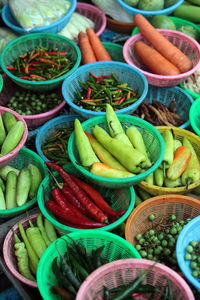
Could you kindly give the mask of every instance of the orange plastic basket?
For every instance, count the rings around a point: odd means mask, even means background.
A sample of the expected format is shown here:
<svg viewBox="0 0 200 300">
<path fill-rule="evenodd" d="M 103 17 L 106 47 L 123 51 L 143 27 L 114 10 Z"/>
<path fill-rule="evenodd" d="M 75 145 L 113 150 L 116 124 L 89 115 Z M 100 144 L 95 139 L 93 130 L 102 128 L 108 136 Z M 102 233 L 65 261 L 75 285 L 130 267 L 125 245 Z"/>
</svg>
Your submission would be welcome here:
<svg viewBox="0 0 200 300">
<path fill-rule="evenodd" d="M 135 238 L 138 233 L 144 233 L 152 228 L 152 222 L 148 218 L 149 214 L 153 214 L 157 216 L 169 216 L 175 214 L 178 219 L 183 219 L 192 218 L 196 217 L 200 215 L 200 201 L 191 197 L 182 195 L 168 194 L 170 195 L 162 195 L 148 199 L 136 207 L 130 215 L 127 220 L 125 228 L 125 239 L 133 245 L 135 246 L 138 242 Z"/>
</svg>

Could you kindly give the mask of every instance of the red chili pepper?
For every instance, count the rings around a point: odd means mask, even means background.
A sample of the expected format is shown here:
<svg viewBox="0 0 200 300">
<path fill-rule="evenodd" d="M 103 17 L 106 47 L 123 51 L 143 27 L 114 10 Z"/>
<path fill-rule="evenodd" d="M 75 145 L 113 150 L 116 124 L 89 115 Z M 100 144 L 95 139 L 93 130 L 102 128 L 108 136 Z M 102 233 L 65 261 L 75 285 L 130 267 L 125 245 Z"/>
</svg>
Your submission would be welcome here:
<svg viewBox="0 0 200 300">
<path fill-rule="evenodd" d="M 112 209 L 104 199 L 99 192 L 90 185 L 86 183 L 80 179 L 72 175 L 69 176 L 89 195 L 94 203 L 107 214 L 113 216 L 120 216 L 124 214 L 125 212 L 125 210 L 118 212 Z"/>
<path fill-rule="evenodd" d="M 27 75 L 29 72 L 29 65 L 27 64 L 24 69 L 24 71 Z"/>
<path fill-rule="evenodd" d="M 89 100 L 91 99 L 91 95 L 92 89 L 90 88 L 88 88 L 87 91 L 86 99 Z"/>
<path fill-rule="evenodd" d="M 122 104 L 126 99 L 126 97 L 122 97 L 119 101 L 119 104 Z"/>
<path fill-rule="evenodd" d="M 52 60 L 43 58 L 38 59 L 39 62 L 46 63 L 52 65 L 59 66 L 59 64 Z"/>
<path fill-rule="evenodd" d="M 18 56 L 21 58 L 25 58 L 27 55 L 27 53 L 23 53 L 25 54 Z"/>
<path fill-rule="evenodd" d="M 87 195 L 75 182 L 65 170 L 60 166 L 55 163 L 47 161 L 48 162 L 44 162 L 49 166 L 50 166 L 54 169 L 59 172 L 60 176 L 64 179 L 65 183 L 70 187 L 72 191 L 75 196 L 85 208 L 91 215 L 94 219 L 100 222 L 104 223 L 108 223 L 108 217 L 95 205 Z"/>
<path fill-rule="evenodd" d="M 81 213 L 83 214 L 91 217 L 91 216 L 87 211 L 81 204 L 80 202 L 73 194 L 67 186 L 65 183 L 64 186 L 62 190 L 61 190 L 65 197 L 68 201 L 69 202 L 75 207 L 80 210 Z"/>
<path fill-rule="evenodd" d="M 52 52 L 45 52 L 45 54 L 50 55 L 67 55 L 67 52 L 60 52 L 54 51 Z"/>
<path fill-rule="evenodd" d="M 96 82 L 96 83 L 100 83 L 103 79 L 110 77 L 108 76 L 99 76 L 99 77 Z"/>
<path fill-rule="evenodd" d="M 32 78 L 35 78 L 43 80 L 47 80 L 45 78 L 36 74 L 30 74 L 31 79 Z"/>
<path fill-rule="evenodd" d="M 84 222 L 75 216 L 68 214 L 58 205 L 52 200 L 49 200 L 46 204 L 47 209 L 48 209 L 56 216 L 65 220 L 73 224 L 78 225 L 89 226 L 87 227 L 94 228 L 101 227 L 105 226 L 105 224 L 94 222 L 93 222 L 89 220 L 86 222 L 85 220 Z"/>
<path fill-rule="evenodd" d="M 41 55 L 41 54 L 42 53 L 38 52 L 34 54 L 28 59 L 31 60 L 32 60 Z"/>
<path fill-rule="evenodd" d="M 69 222 L 61 218 L 57 218 L 57 221 L 63 224 L 64 225 L 71 227 L 74 227 L 80 229 L 90 229 L 90 227 L 82 225 L 78 224 L 80 225 L 76 225 Z"/>
<path fill-rule="evenodd" d="M 9 66 L 8 65 L 7 70 L 15 70 L 17 69 L 13 66 Z"/>
<path fill-rule="evenodd" d="M 31 79 L 30 78 L 29 76 L 19 76 L 19 78 L 27 80 Z"/>
</svg>

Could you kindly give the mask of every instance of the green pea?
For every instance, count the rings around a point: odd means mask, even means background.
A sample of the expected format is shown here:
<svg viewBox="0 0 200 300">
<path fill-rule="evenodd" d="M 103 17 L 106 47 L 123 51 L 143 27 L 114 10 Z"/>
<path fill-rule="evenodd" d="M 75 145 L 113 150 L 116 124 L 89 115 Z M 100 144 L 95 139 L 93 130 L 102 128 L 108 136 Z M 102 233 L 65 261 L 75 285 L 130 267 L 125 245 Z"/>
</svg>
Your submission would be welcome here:
<svg viewBox="0 0 200 300">
<path fill-rule="evenodd" d="M 149 220 L 152 221 L 156 219 L 154 218 L 156 218 L 154 214 L 150 214 L 152 215 L 149 215 Z"/>
<path fill-rule="evenodd" d="M 198 278 L 199 276 L 199 272 L 195 270 L 195 271 L 192 272 L 193 277 Z"/>
<path fill-rule="evenodd" d="M 149 236 L 150 234 L 151 236 L 155 234 L 155 230 L 151 229 L 149 232 Z"/>
<path fill-rule="evenodd" d="M 159 240 L 163 240 L 164 236 L 163 232 L 162 234 L 161 232 L 158 237 Z"/>
<path fill-rule="evenodd" d="M 194 261 L 197 259 L 197 255 L 193 254 L 191 259 Z"/>
<path fill-rule="evenodd" d="M 166 255 L 166 256 L 171 254 L 171 250 L 167 248 L 164 248 L 163 251 L 164 255 Z"/>
<path fill-rule="evenodd" d="M 196 247 L 198 243 L 197 241 L 191 241 L 190 244 L 191 246 Z"/>
<path fill-rule="evenodd" d="M 177 233 L 177 229 L 174 227 L 172 227 L 170 231 L 171 234 L 176 235 Z"/>
<path fill-rule="evenodd" d="M 168 244 L 169 243 L 165 240 L 164 239 L 161 243 L 162 246 L 166 247 Z"/>
<path fill-rule="evenodd" d="M 186 254 L 184 258 L 186 259 L 184 260 L 191 260 L 192 258 L 191 254 Z"/>
<path fill-rule="evenodd" d="M 141 238 L 139 241 L 139 244 L 144 244 L 145 243 L 145 239 Z"/>
<path fill-rule="evenodd" d="M 148 254 L 147 257 L 149 260 L 153 260 L 153 255 L 152 254 Z"/>
<path fill-rule="evenodd" d="M 144 236 L 141 234 L 137 234 L 136 237 L 137 240 L 139 240 Z"/>
<path fill-rule="evenodd" d="M 147 252 L 145 251 L 140 251 L 140 253 L 142 257 L 146 257 L 147 256 Z"/>
<path fill-rule="evenodd" d="M 148 254 L 153 254 L 154 250 L 151 248 L 150 247 L 147 251 Z"/>
<path fill-rule="evenodd" d="M 193 251 L 193 247 L 189 245 L 189 246 L 186 247 L 186 251 L 190 253 L 194 252 Z"/>
<path fill-rule="evenodd" d="M 138 245 L 137 243 L 136 248 L 138 251 L 142 249 L 141 245 L 139 243 Z"/>
<path fill-rule="evenodd" d="M 172 220 L 176 220 L 176 215 L 171 215 L 170 219 Z"/>
</svg>

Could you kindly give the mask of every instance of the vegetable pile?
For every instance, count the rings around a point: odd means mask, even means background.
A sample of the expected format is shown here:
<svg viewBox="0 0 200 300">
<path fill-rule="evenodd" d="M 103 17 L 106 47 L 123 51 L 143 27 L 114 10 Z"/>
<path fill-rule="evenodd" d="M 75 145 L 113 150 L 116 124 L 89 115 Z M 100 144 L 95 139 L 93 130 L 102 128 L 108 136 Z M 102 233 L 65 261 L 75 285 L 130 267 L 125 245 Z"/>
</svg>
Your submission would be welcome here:
<svg viewBox="0 0 200 300">
<path fill-rule="evenodd" d="M 0 30 L 0 53 L 7 44 L 8 43 L 18 37 L 15 33 L 7 28 L 3 27 L 1 27 Z"/>
<path fill-rule="evenodd" d="M 152 214 L 148 216 L 149 221 L 152 222 L 152 229 L 147 230 L 146 232 L 137 234 L 136 237 L 137 243 L 135 247 L 139 252 L 143 258 L 146 258 L 158 262 L 162 263 L 168 266 L 177 271 L 178 271 L 178 267 L 176 257 L 176 242 L 180 233 L 183 228 L 191 219 L 189 218 L 185 220 L 181 219 L 175 215 L 166 216 L 162 215 L 157 216 L 157 215 Z"/>
<path fill-rule="evenodd" d="M 38 81 L 51 80 L 57 78 L 61 76 L 67 72 L 73 67 L 73 63 L 70 56 L 67 52 L 59 52 L 58 49 L 49 49 L 42 46 L 38 46 L 30 51 L 26 52 L 21 55 L 14 61 L 12 65 L 7 67 L 7 69 L 19 78 L 31 81 Z"/>
<path fill-rule="evenodd" d="M 81 85 L 81 89 L 77 92 L 73 101 L 74 103 L 82 108 L 98 112 L 106 111 L 106 104 L 108 103 L 116 110 L 124 108 L 132 104 L 137 101 L 139 97 L 136 90 L 133 88 L 128 86 L 128 84 L 118 80 L 117 76 L 114 72 L 109 75 L 105 75 L 97 76 L 91 73 L 86 81 L 78 81 Z"/>
<path fill-rule="evenodd" d="M 14 110 L 20 114 L 23 115 L 32 115 L 44 113 L 49 111 L 53 109 L 59 105 L 62 101 L 61 97 L 60 97 L 54 92 L 46 94 L 36 93 L 31 92 L 33 91 L 24 90 L 23 91 L 19 91 L 15 92 L 13 96 L 9 99 L 7 103 L 7 107 Z"/>
<path fill-rule="evenodd" d="M 47 200 L 45 204 L 48 210 L 50 210 L 59 222 L 67 226 L 84 229 L 95 228 L 99 228 L 105 226 L 110 223 L 114 222 L 117 218 L 125 213 L 125 210 L 120 211 L 116 211 L 111 208 L 107 202 L 99 192 L 94 188 L 90 185 L 83 181 L 79 178 L 66 172 L 63 168 L 55 163 L 51 162 L 46 162 L 47 166 L 51 167 L 58 172 L 61 177 L 64 181 L 63 183 L 58 183 L 57 179 L 53 176 L 56 185 L 51 191 L 51 200 Z"/>
<path fill-rule="evenodd" d="M 163 125 L 170 126 L 175 126 L 177 127 L 183 124 L 185 121 L 181 119 L 177 113 L 176 103 L 175 99 L 173 99 L 168 107 L 163 104 L 159 101 L 153 100 L 151 104 L 146 101 L 143 101 L 137 109 L 138 110 L 134 111 L 133 115 L 143 119 L 149 122 L 155 126 L 159 126 Z"/>
<path fill-rule="evenodd" d="M 150 0 L 152 1 L 146 0 L 124 0 L 125 3 L 133 7 L 137 7 L 135 8 L 148 11 L 152 11 L 161 10 L 165 8 L 167 8 L 175 4 L 178 0 Z"/>
<path fill-rule="evenodd" d="M 185 252 L 186 250 L 185 259 L 186 261 L 190 261 L 190 266 L 192 274 L 192 276 L 196 278 L 196 279 L 200 281 L 200 241 L 191 241 L 187 247 L 186 246 Z"/>
<path fill-rule="evenodd" d="M 17 264 L 19 272 L 26 278 L 32 281 L 36 281 L 36 273 L 39 260 L 46 249 L 51 243 L 57 239 L 57 234 L 52 224 L 46 219 L 43 220 L 41 213 L 36 217 L 36 225 L 30 220 L 28 221 L 29 225 L 25 226 L 20 222 L 18 223 L 18 227 L 20 235 L 20 238 L 17 232 L 13 232 L 14 236 L 14 247 L 15 251 L 14 253 L 17 260 Z"/>
<path fill-rule="evenodd" d="M 54 162 L 60 165 L 64 165 L 70 162 L 70 159 L 69 159 L 67 147 L 69 138 L 74 129 L 74 127 L 63 127 L 54 131 L 51 135 L 47 137 L 43 144 L 41 146 L 43 153 L 49 160 Z"/>
<path fill-rule="evenodd" d="M 110 104 L 106 104 L 106 119 L 110 134 L 109 136 L 108 132 L 98 125 L 95 125 L 92 130 L 93 136 L 88 132 L 83 131 L 80 121 L 76 118 L 75 123 L 75 140 L 81 163 L 85 167 L 90 168 L 90 172 L 100 176 L 112 178 L 123 178 L 132 177 L 136 174 L 141 173 L 152 166 L 152 163 L 149 158 L 141 132 L 137 127 L 133 126 L 129 127 L 125 133 L 121 123 L 118 119 L 116 114 Z"/>
<path fill-rule="evenodd" d="M 0 169 L 0 210 L 10 209 L 24 205 L 27 201 L 32 199 L 36 197 L 38 188 L 42 180 L 42 175 L 38 167 L 31 163 L 27 166 L 19 170 L 8 165 Z"/>
<path fill-rule="evenodd" d="M 17 120 L 13 114 L 9 112 L 4 112 L 6 113 L 0 114 L 0 157 L 6 155 L 16 148 L 17 146 L 20 142 L 24 133 L 24 123 L 21 121 L 17 121 Z"/>
<path fill-rule="evenodd" d="M 192 144 L 187 137 L 183 137 L 182 142 L 178 139 L 174 139 L 172 131 L 167 128 L 162 134 L 166 146 L 165 153 L 162 163 L 156 171 L 144 180 L 150 184 L 154 184 L 160 187 L 164 186 L 166 187 L 173 188 L 183 186 L 189 187 L 187 186 L 196 182 L 199 182 L 200 178 L 200 164 L 195 150 Z"/>
</svg>

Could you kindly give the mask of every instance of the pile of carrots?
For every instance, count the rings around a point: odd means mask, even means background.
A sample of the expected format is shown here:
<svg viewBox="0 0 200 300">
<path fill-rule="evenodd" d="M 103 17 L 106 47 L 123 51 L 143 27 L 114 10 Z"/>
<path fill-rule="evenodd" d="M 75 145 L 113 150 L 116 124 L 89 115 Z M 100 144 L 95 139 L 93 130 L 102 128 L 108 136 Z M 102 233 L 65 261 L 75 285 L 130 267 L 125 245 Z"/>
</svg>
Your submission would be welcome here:
<svg viewBox="0 0 200 300">
<path fill-rule="evenodd" d="M 87 28 L 86 33 L 82 32 L 79 33 L 78 37 L 78 41 L 79 45 L 82 55 L 82 60 L 83 64 L 94 63 L 92 62 L 101 61 L 112 61 L 111 57 L 92 28 Z"/>
<path fill-rule="evenodd" d="M 187 72 L 192 69 L 193 65 L 192 61 L 180 50 L 167 39 L 147 21 L 145 17 L 140 14 L 136 14 L 134 18 L 134 23 L 139 28 L 141 33 L 146 40 L 151 44 L 150 46 L 140 40 L 135 42 L 134 46 L 134 50 L 137 54 L 141 60 L 149 69 L 152 72 L 159 75 L 171 76 L 176 75 Z"/>
</svg>

